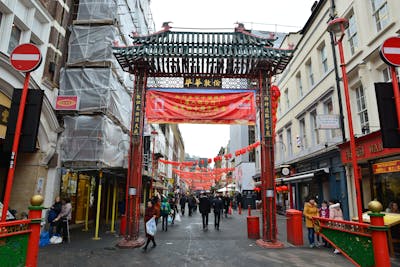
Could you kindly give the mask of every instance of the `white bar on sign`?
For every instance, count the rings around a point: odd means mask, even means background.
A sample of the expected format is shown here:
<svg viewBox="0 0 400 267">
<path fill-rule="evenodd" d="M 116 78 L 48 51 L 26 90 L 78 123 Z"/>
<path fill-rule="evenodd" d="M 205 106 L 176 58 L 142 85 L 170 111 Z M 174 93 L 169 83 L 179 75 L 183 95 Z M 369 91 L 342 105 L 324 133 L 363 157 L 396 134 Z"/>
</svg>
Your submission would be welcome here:
<svg viewBox="0 0 400 267">
<path fill-rule="evenodd" d="M 394 47 L 384 47 L 384 53 L 387 54 L 400 54 L 400 48 Z"/>
<path fill-rule="evenodd" d="M 12 56 L 12 60 L 24 60 L 28 61 L 39 60 L 39 54 L 13 54 Z"/>
</svg>

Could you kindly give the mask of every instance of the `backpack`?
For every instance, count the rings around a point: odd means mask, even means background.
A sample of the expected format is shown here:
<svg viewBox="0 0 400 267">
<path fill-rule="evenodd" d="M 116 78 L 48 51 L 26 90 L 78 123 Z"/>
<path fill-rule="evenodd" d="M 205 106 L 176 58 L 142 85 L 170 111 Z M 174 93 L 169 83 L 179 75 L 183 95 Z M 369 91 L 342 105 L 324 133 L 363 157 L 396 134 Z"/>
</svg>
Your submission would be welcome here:
<svg viewBox="0 0 400 267">
<path fill-rule="evenodd" d="M 160 209 L 161 211 L 161 215 L 168 215 L 168 203 L 166 202 L 162 202 L 161 205 Z"/>
</svg>

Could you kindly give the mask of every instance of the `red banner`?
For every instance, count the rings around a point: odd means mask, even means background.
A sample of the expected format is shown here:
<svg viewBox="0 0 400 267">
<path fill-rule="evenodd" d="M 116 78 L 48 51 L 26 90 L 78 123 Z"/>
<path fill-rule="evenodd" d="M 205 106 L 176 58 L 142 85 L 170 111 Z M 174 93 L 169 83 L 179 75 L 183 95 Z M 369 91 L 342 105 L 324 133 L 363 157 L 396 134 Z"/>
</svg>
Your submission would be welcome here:
<svg viewBox="0 0 400 267">
<path fill-rule="evenodd" d="M 255 95 L 254 91 L 214 90 L 189 90 L 175 89 L 173 90 L 148 90 L 146 94 L 146 117 L 149 123 L 198 123 L 221 124 L 245 124 L 254 125 L 256 117 L 255 99 Z"/>
</svg>

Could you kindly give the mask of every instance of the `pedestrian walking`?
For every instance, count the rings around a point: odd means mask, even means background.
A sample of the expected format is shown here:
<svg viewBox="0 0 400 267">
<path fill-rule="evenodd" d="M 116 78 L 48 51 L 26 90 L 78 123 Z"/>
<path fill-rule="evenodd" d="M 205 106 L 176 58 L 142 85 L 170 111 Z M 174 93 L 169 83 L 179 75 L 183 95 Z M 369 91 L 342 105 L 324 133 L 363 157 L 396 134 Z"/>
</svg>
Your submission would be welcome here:
<svg viewBox="0 0 400 267">
<path fill-rule="evenodd" d="M 168 217 L 171 211 L 170 205 L 169 204 L 167 200 L 167 198 L 164 198 L 161 204 L 160 211 L 160 213 L 162 217 L 162 231 L 167 231 L 168 225 Z"/>
<path fill-rule="evenodd" d="M 329 217 L 330 219 L 339 220 L 344 220 L 343 215 L 342 209 L 341 209 L 339 201 L 335 200 L 330 200 L 329 203 Z M 339 250 L 335 248 L 334 253 L 336 254 L 340 254 L 340 252 Z"/>
<path fill-rule="evenodd" d="M 158 224 L 159 219 L 161 216 L 160 210 L 161 208 L 160 198 L 158 196 L 154 196 L 153 199 L 153 205 L 156 213 L 156 217 L 155 219 L 157 226 Z"/>
<path fill-rule="evenodd" d="M 303 211 L 306 221 L 306 226 L 308 230 L 308 237 L 310 248 L 314 248 L 315 246 L 315 235 L 314 226 L 312 221 L 312 217 L 314 216 L 318 216 L 318 210 L 314 197 L 310 197 L 308 201 L 308 202 L 305 203 Z"/>
<path fill-rule="evenodd" d="M 153 248 L 156 247 L 156 243 L 153 235 L 151 235 L 147 232 L 147 228 L 146 223 L 153 218 L 156 219 L 157 216 L 155 208 L 153 205 L 153 202 L 149 200 L 147 203 L 147 207 L 145 211 L 144 221 L 145 223 L 145 234 L 147 238 L 147 240 L 145 246 L 144 245 L 143 250 L 146 251 L 151 240 L 153 244 L 152 246 Z"/>
<path fill-rule="evenodd" d="M 214 219 L 214 223 L 215 229 L 219 230 L 220 224 L 221 211 L 222 211 L 224 207 L 223 205 L 223 201 L 221 195 L 217 195 L 217 196 L 213 201 Z"/>
<path fill-rule="evenodd" d="M 321 205 L 321 208 L 319 210 L 319 217 L 324 218 L 329 218 L 329 211 L 328 202 L 324 200 Z M 328 247 L 328 242 L 323 237 L 323 245 L 324 247 Z M 317 235 L 317 241 L 320 242 L 320 235 Z"/>
<path fill-rule="evenodd" d="M 223 200 L 224 204 L 225 214 L 225 218 L 227 218 L 228 213 L 230 205 L 231 200 L 228 194 L 226 194 Z"/>
<path fill-rule="evenodd" d="M 193 210 L 194 212 L 194 208 L 196 205 L 196 201 L 193 195 L 190 195 L 188 199 L 189 212 L 189 216 L 192 216 Z"/>
<path fill-rule="evenodd" d="M 178 212 L 176 201 L 177 200 L 173 197 L 169 199 L 169 203 L 171 208 L 171 214 L 172 220 L 171 224 L 173 225 L 175 220 L 176 215 Z"/>
<path fill-rule="evenodd" d="M 203 228 L 203 230 L 208 229 L 208 222 L 209 214 L 211 210 L 211 204 L 208 198 L 205 194 L 203 191 L 199 199 L 199 210 L 202 216 Z"/>
<path fill-rule="evenodd" d="M 180 199 L 180 204 L 182 216 L 184 216 L 185 212 L 185 208 L 186 204 L 188 201 L 187 197 L 185 196 L 187 195 L 183 195 Z"/>
</svg>

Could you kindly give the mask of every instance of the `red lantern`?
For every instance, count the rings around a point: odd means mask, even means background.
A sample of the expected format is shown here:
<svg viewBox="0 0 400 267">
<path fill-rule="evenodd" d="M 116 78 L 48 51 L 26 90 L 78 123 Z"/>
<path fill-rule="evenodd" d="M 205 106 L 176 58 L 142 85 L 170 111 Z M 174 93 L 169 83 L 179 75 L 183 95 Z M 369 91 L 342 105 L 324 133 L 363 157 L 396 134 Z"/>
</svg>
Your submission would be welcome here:
<svg viewBox="0 0 400 267">
<path fill-rule="evenodd" d="M 208 164 L 212 163 L 212 159 L 209 159 L 207 160 Z"/>
<path fill-rule="evenodd" d="M 283 192 L 287 192 L 288 190 L 288 186 L 286 185 L 282 186 L 281 187 Z"/>
<path fill-rule="evenodd" d="M 271 87 L 271 94 L 277 98 L 279 98 L 281 95 L 280 91 L 278 87 L 279 86 L 273 85 Z"/>
<path fill-rule="evenodd" d="M 279 192 L 283 191 L 282 190 L 281 186 L 277 186 L 279 187 L 276 187 L 276 191 Z"/>
</svg>

